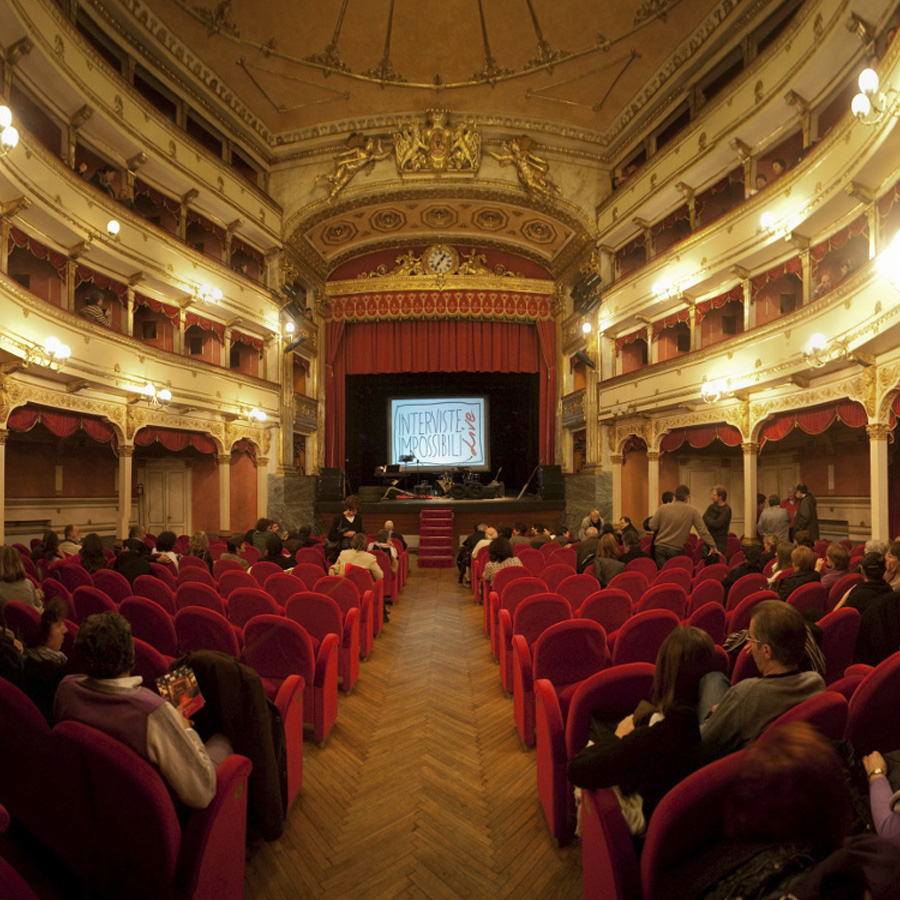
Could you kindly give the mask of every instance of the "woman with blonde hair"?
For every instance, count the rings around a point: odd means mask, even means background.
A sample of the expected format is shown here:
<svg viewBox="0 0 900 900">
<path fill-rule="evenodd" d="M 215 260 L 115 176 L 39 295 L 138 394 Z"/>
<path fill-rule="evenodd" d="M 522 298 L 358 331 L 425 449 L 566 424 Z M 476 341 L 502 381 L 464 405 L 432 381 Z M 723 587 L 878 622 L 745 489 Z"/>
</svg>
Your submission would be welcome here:
<svg viewBox="0 0 900 900">
<path fill-rule="evenodd" d="M 14 547 L 3 545 L 0 549 L 0 607 L 10 600 L 17 600 L 30 605 L 39 610 L 43 609 L 43 593 L 26 575 L 19 551 Z"/>
<path fill-rule="evenodd" d="M 207 534 L 202 531 L 195 531 L 190 538 L 189 547 L 189 555 L 197 557 L 206 563 L 211 573 L 213 568 L 213 560 L 209 551 L 210 542 Z"/>
</svg>

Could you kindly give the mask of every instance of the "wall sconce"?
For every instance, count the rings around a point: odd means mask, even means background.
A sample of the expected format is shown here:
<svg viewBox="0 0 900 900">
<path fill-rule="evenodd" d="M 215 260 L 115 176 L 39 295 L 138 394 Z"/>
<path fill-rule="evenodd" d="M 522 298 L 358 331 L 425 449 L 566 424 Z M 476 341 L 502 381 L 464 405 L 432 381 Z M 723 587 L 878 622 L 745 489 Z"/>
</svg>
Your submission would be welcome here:
<svg viewBox="0 0 900 900">
<path fill-rule="evenodd" d="M 652 292 L 658 299 L 674 299 L 681 296 L 681 289 L 679 285 L 670 279 L 662 279 L 653 285 Z"/>
<path fill-rule="evenodd" d="M 12 125 L 12 112 L 7 106 L 3 105 L 0 108 L 0 158 L 4 157 L 17 146 L 19 138 L 18 132 Z"/>
<path fill-rule="evenodd" d="M 172 398 L 171 392 L 166 388 L 157 389 L 151 382 L 147 382 L 143 387 L 138 389 L 139 396 L 133 398 L 128 401 L 129 405 L 133 405 L 144 400 L 153 408 L 163 408 L 169 405 Z"/>
<path fill-rule="evenodd" d="M 246 414 L 247 418 L 252 422 L 261 423 L 265 422 L 268 418 L 265 412 L 256 407 L 252 407 Z"/>
<path fill-rule="evenodd" d="M 808 364 L 815 368 L 820 368 L 824 366 L 827 361 L 826 357 L 828 344 L 827 340 L 823 334 L 817 332 L 812 335 L 806 345 L 803 352 L 804 357 Z"/>
<path fill-rule="evenodd" d="M 202 284 L 197 291 L 197 298 L 200 302 L 211 303 L 217 303 L 221 301 L 223 297 L 222 291 L 217 288 L 213 288 L 206 284 Z"/>
<path fill-rule="evenodd" d="M 704 381 L 701 386 L 701 396 L 704 401 L 708 403 L 714 403 L 727 394 L 728 394 L 728 383 L 727 379 L 716 379 L 709 381 Z"/>
<path fill-rule="evenodd" d="M 585 321 L 582 325 L 582 332 L 586 335 L 590 334 L 592 330 L 592 326 L 589 321 Z"/>
<path fill-rule="evenodd" d="M 113 239 L 117 239 L 120 231 L 120 224 L 116 219 L 111 219 L 106 226 L 109 237 Z"/>
<path fill-rule="evenodd" d="M 4 363 L 0 368 L 0 372 L 5 375 L 10 374 L 20 369 L 34 366 L 49 369 L 56 372 L 62 371 L 71 354 L 70 348 L 51 335 L 43 345 L 37 344 L 30 345 L 27 349 L 23 358 Z"/>
<path fill-rule="evenodd" d="M 899 115 L 895 108 L 897 92 L 889 87 L 885 92 L 879 91 L 880 83 L 879 78 L 874 69 L 868 68 L 861 72 L 858 81 L 860 92 L 852 99 L 851 108 L 854 115 L 865 125 L 876 125 L 885 114 L 895 116 Z"/>
</svg>

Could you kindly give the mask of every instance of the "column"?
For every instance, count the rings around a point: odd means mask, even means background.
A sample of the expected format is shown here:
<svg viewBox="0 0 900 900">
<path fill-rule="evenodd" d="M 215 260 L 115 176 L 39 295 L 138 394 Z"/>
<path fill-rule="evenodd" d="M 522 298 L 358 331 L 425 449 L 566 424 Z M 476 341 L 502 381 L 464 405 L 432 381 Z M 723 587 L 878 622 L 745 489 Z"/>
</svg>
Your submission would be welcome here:
<svg viewBox="0 0 900 900">
<path fill-rule="evenodd" d="M 648 515 L 652 516 L 655 512 L 659 505 L 660 500 L 659 483 L 659 463 L 661 455 L 660 451 L 651 451 L 647 450 L 648 468 Z"/>
<path fill-rule="evenodd" d="M 125 319 L 123 333 L 130 337 L 134 336 L 135 293 L 133 285 L 129 284 L 126 290 Z"/>
<path fill-rule="evenodd" d="M 78 131 L 93 114 L 93 108 L 86 104 L 79 109 L 70 117 L 66 133 L 66 145 L 64 149 L 67 163 L 70 168 L 74 170 L 76 166 L 77 140 Z"/>
<path fill-rule="evenodd" d="M 116 521 L 116 528 L 117 536 L 122 539 L 127 539 L 130 525 L 132 475 L 134 446 L 120 447 L 116 450 L 119 461 L 117 476 L 117 487 L 118 505 Z"/>
<path fill-rule="evenodd" d="M 230 489 L 231 467 L 231 453 L 216 456 L 219 468 L 219 497 L 220 509 L 219 530 L 220 534 L 231 531 L 230 516 Z"/>
<path fill-rule="evenodd" d="M 268 466 L 269 460 L 267 457 L 257 456 L 257 519 L 267 515 L 268 505 Z"/>
<path fill-rule="evenodd" d="M 741 445 L 743 453 L 744 473 L 744 534 L 749 537 L 755 535 L 756 531 L 757 487 L 757 462 L 759 450 L 759 444 L 755 442 L 743 442 Z"/>
<path fill-rule="evenodd" d="M 618 521 L 622 514 L 622 476 L 623 454 L 612 454 L 610 458 L 612 466 L 612 521 Z"/>
<path fill-rule="evenodd" d="M 0 431 L 0 511 L 3 511 L 0 515 L 0 544 L 6 544 L 5 527 L 5 448 L 9 432 L 4 427 Z"/>
<path fill-rule="evenodd" d="M 873 538 L 885 539 L 889 538 L 889 500 L 888 465 L 888 440 L 890 429 L 889 424 L 875 423 L 866 426 L 870 444 L 870 486 L 871 508 L 871 533 Z"/>
<path fill-rule="evenodd" d="M 200 195 L 198 189 L 191 189 L 184 194 L 180 199 L 179 216 L 177 232 L 177 237 L 182 240 L 186 239 L 188 204 L 194 200 Z"/>
</svg>

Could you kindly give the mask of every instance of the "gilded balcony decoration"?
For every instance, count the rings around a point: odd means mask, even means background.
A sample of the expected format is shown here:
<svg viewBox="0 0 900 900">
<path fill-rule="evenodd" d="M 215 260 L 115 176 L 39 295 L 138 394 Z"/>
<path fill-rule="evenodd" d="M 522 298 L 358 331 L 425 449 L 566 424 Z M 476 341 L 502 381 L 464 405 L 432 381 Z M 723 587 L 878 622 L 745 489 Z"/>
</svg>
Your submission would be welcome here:
<svg viewBox="0 0 900 900">
<path fill-rule="evenodd" d="M 475 175 L 479 169 L 481 158 L 481 135 L 476 131 L 474 120 L 470 117 L 460 124 L 452 125 L 447 121 L 448 113 L 442 110 L 428 110 L 424 124 L 416 122 L 394 133 L 393 140 L 397 169 L 401 175 L 412 174 L 432 175 L 447 172 Z"/>
<path fill-rule="evenodd" d="M 573 429 L 584 426 L 586 421 L 585 412 L 585 390 L 582 389 L 565 396 L 562 400 L 562 423 L 564 428 Z"/>
<path fill-rule="evenodd" d="M 316 430 L 318 419 L 318 403 L 316 399 L 307 397 L 296 393 L 293 400 L 293 422 L 294 430 Z"/>
</svg>

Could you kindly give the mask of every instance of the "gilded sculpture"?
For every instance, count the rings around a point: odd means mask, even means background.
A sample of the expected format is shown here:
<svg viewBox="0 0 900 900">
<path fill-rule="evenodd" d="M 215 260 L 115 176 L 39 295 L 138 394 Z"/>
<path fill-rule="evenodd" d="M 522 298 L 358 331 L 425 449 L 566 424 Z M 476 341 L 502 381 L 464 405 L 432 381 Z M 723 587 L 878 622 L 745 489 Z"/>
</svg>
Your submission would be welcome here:
<svg viewBox="0 0 900 900">
<path fill-rule="evenodd" d="M 393 138 L 398 173 L 470 172 L 474 174 L 480 165 L 481 145 L 481 136 L 475 131 L 474 120 L 470 118 L 460 125 L 448 125 L 446 112 L 432 110 L 427 113 L 424 126 L 417 122 L 394 133 Z"/>
<path fill-rule="evenodd" d="M 531 138 L 523 135 L 506 141 L 501 144 L 501 153 L 487 151 L 503 166 L 513 165 L 521 184 L 529 194 L 540 199 L 551 199 L 553 195 L 561 193 L 559 187 L 548 177 L 549 163 L 531 150 L 535 145 Z"/>
<path fill-rule="evenodd" d="M 319 176 L 315 181 L 325 180 L 329 186 L 329 200 L 333 199 L 360 171 L 365 170 L 366 174 L 370 174 L 376 162 L 387 158 L 391 151 L 384 148 L 380 137 L 367 137 L 359 133 L 352 133 L 347 140 L 346 145 L 348 149 L 338 154 L 334 159 L 335 170 L 328 174 Z"/>
</svg>

